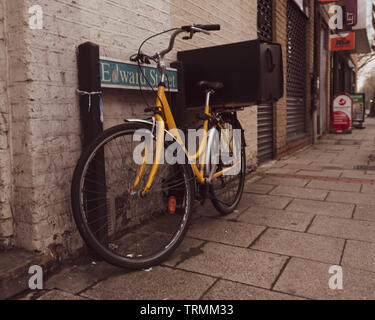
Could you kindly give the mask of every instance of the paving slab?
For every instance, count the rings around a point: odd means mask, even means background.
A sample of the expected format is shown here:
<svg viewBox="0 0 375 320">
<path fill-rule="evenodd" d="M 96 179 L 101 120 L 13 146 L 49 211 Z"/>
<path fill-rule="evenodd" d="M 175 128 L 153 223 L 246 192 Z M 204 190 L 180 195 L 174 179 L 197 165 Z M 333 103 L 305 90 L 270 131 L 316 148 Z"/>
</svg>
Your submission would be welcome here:
<svg viewBox="0 0 375 320">
<path fill-rule="evenodd" d="M 172 269 L 164 267 L 157 267 L 148 272 L 144 271 L 134 272 L 129 274 L 116 276 L 101 282 L 92 288 L 81 294 L 81 296 L 98 300 L 198 300 L 214 282 L 215 278 Z"/>
<path fill-rule="evenodd" d="M 337 217 L 346 218 L 351 218 L 355 209 L 355 205 L 351 204 L 332 203 L 320 201 L 304 200 L 299 199 L 295 199 L 287 208 L 286 210 L 289 211 L 308 213 L 316 215 L 320 215 Z"/>
<path fill-rule="evenodd" d="M 287 207 L 289 203 L 294 199 L 292 198 L 284 197 L 268 195 L 245 194 L 244 194 L 242 202 L 247 204 L 248 205 L 246 209 L 250 207 L 251 206 L 261 206 L 273 209 L 279 209 L 281 210 Z"/>
<path fill-rule="evenodd" d="M 190 227 L 187 235 L 197 239 L 210 241 L 223 243 L 246 248 L 265 230 L 265 227 L 230 221 L 219 220 L 217 219 L 202 218 L 195 221 Z"/>
<path fill-rule="evenodd" d="M 49 290 L 56 289 L 74 294 L 77 294 L 87 288 L 102 280 L 103 280 L 116 273 L 124 272 L 124 270 L 110 265 L 104 262 L 100 262 L 95 264 L 87 264 L 79 266 L 75 266 L 70 268 L 65 269 L 61 272 L 54 275 L 45 282 L 44 288 Z"/>
<path fill-rule="evenodd" d="M 196 203 L 196 211 L 193 215 L 193 218 L 206 217 L 221 219 L 228 220 L 235 220 L 241 213 L 242 212 L 249 208 L 250 204 L 249 205 L 246 201 L 242 200 L 237 209 L 232 214 L 228 215 L 223 215 L 219 212 L 216 209 L 212 204 L 211 202 L 207 202 L 203 207 L 198 203 Z"/>
<path fill-rule="evenodd" d="M 185 237 L 183 241 L 169 259 L 162 264 L 164 265 L 174 267 L 179 263 L 180 263 L 193 256 L 203 254 L 203 252 L 200 248 L 207 242 L 200 240 L 194 239 L 187 237 Z"/>
<path fill-rule="evenodd" d="M 315 219 L 311 227 L 308 232 L 314 234 L 330 236 L 350 240 L 358 240 L 370 242 L 375 242 L 375 222 L 363 221 L 347 219 L 342 219 L 330 217 L 326 217 L 320 216 Z"/>
<path fill-rule="evenodd" d="M 371 194 L 375 194 L 375 185 L 368 184 L 364 184 L 363 186 L 362 184 L 362 188 L 361 192 L 364 193 Z"/>
<path fill-rule="evenodd" d="M 266 171 L 267 174 L 294 174 L 298 172 L 300 170 L 298 169 L 292 169 L 276 168 L 271 168 Z"/>
<path fill-rule="evenodd" d="M 367 179 L 371 180 L 371 177 L 367 176 L 365 172 L 357 170 L 344 170 L 342 176 L 340 177 L 346 178 L 363 179 Z M 359 163 L 356 161 L 355 165 L 359 165 L 364 163 Z"/>
<path fill-rule="evenodd" d="M 328 202 L 346 203 L 364 205 L 375 205 L 375 199 L 374 195 L 368 194 L 355 193 L 338 191 L 331 191 L 327 199 Z"/>
<path fill-rule="evenodd" d="M 323 162 L 327 163 L 328 162 L 332 164 L 333 163 L 335 163 L 336 156 L 330 153 L 331 154 L 323 155 L 324 156 L 320 155 L 312 156 L 310 157 L 314 158 L 319 161 L 323 163 Z"/>
<path fill-rule="evenodd" d="M 305 258 L 328 263 L 339 264 L 345 242 L 344 240 L 312 235 L 304 233 L 282 230 L 268 229 L 252 247 L 254 249 L 289 256 Z"/>
<path fill-rule="evenodd" d="M 316 165 L 297 164 L 296 164 L 287 164 L 287 165 L 283 167 L 283 169 L 300 170 L 316 171 L 320 171 L 322 170 L 320 166 Z"/>
<path fill-rule="evenodd" d="M 332 145 L 331 146 L 321 145 L 321 146 L 317 145 L 320 147 L 318 148 L 328 152 L 336 152 L 334 153 L 345 151 L 345 148 L 343 147 Z"/>
<path fill-rule="evenodd" d="M 287 258 L 276 254 L 265 253 L 243 248 L 239 248 L 213 243 L 208 243 L 202 249 L 204 254 L 191 258 L 177 266 L 182 269 L 225 279 L 259 287 L 270 289 L 275 281 L 287 260 Z"/>
<path fill-rule="evenodd" d="M 283 159 L 279 161 L 280 164 L 281 162 L 284 166 L 288 164 L 305 165 L 311 165 L 313 161 L 312 159 L 302 160 L 295 158 L 291 158 L 289 159 Z"/>
<path fill-rule="evenodd" d="M 320 159 L 320 160 L 316 158 L 314 158 L 313 162 L 310 164 L 313 165 L 323 167 L 325 166 L 330 167 L 335 166 L 336 168 L 335 164 L 337 164 L 332 162 L 334 161 L 330 160 L 324 160 L 324 161 Z M 339 167 L 342 168 L 343 166 L 343 165 L 341 162 Z M 323 168 L 322 169 L 323 171 Z"/>
<path fill-rule="evenodd" d="M 322 170 L 331 170 L 340 171 L 344 170 L 344 167 L 342 166 L 331 164 L 333 163 L 327 164 L 323 164 L 323 162 L 320 166 Z"/>
<path fill-rule="evenodd" d="M 315 171 L 301 170 L 296 174 L 302 176 L 322 177 L 340 177 L 342 173 L 342 171 L 334 170 L 329 170 Z"/>
<path fill-rule="evenodd" d="M 278 177 L 269 176 L 259 181 L 259 183 L 272 185 L 275 186 L 285 186 L 302 187 L 306 186 L 309 182 L 309 180 L 293 178 L 290 178 Z"/>
<path fill-rule="evenodd" d="M 278 161 L 274 160 L 275 161 L 271 161 L 264 164 L 262 164 L 258 167 L 259 169 L 276 168 L 282 168 L 286 166 L 289 162 L 282 161 Z"/>
<path fill-rule="evenodd" d="M 357 205 L 355 211 L 354 215 L 354 219 L 369 221 L 375 221 L 375 205 Z"/>
<path fill-rule="evenodd" d="M 244 188 L 244 192 L 248 193 L 263 194 L 267 194 L 275 188 L 275 186 L 266 184 L 256 183 L 252 183 L 250 184 L 246 184 Z"/>
<path fill-rule="evenodd" d="M 65 292 L 58 290 L 52 290 L 38 298 L 37 300 L 54 301 L 66 301 L 83 300 L 87 300 L 89 299 L 80 296 L 74 295 L 70 293 Z"/>
<path fill-rule="evenodd" d="M 299 300 L 299 299 L 290 295 L 280 293 L 247 285 L 242 284 L 224 280 L 219 280 L 207 293 L 203 298 L 203 300 L 214 300 L 218 301 L 220 300 L 224 301 L 229 300 L 241 300 L 239 301 L 260 300 L 262 301 L 267 300 Z"/>
<path fill-rule="evenodd" d="M 334 191 L 339 191 L 356 192 L 360 192 L 361 186 L 361 184 L 353 183 L 346 183 L 335 181 L 336 182 L 326 181 L 322 181 L 314 180 L 309 183 L 308 183 L 306 187 L 308 188 L 325 190 Z"/>
<path fill-rule="evenodd" d="M 332 290 L 329 286 L 329 282 L 332 276 L 329 271 L 332 266 L 328 264 L 295 258 L 293 258 L 288 264 L 283 273 L 275 285 L 274 290 L 311 299 L 332 300 L 356 300 L 360 299 L 367 300 L 371 300 L 375 299 L 375 273 L 365 271 L 346 267 L 343 268 L 343 290 Z"/>
<path fill-rule="evenodd" d="M 313 214 L 308 214 L 272 209 L 267 208 L 258 206 L 252 206 L 242 214 L 239 216 L 238 221 L 248 223 L 270 227 L 289 230 L 302 232 L 306 230 L 308 226 L 311 222 L 314 216 Z"/>
<path fill-rule="evenodd" d="M 328 191 L 322 190 L 304 188 L 285 186 L 279 186 L 270 193 L 272 195 L 291 197 L 302 199 L 315 200 L 325 200 L 328 194 Z"/>
<path fill-rule="evenodd" d="M 353 241 L 349 240 L 346 245 L 343 258 L 342 265 L 345 267 L 351 267 L 365 270 L 375 272 L 375 243 L 370 243 L 357 241 Z"/>
</svg>

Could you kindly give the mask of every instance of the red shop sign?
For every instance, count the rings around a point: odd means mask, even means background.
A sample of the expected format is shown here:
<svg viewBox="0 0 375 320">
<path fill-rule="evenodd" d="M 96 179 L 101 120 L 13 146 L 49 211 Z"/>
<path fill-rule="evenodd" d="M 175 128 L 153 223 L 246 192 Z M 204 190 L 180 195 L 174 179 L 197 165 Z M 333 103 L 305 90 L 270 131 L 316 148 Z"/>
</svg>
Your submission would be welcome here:
<svg viewBox="0 0 375 320">
<path fill-rule="evenodd" d="M 357 25 L 358 21 L 358 0 L 347 0 L 346 3 L 346 25 L 350 27 L 353 27 Z"/>
<path fill-rule="evenodd" d="M 355 33 L 353 32 L 349 32 L 351 33 L 336 35 L 331 35 L 330 38 L 331 47 L 331 51 L 339 51 L 354 50 L 355 48 L 356 42 Z"/>
</svg>

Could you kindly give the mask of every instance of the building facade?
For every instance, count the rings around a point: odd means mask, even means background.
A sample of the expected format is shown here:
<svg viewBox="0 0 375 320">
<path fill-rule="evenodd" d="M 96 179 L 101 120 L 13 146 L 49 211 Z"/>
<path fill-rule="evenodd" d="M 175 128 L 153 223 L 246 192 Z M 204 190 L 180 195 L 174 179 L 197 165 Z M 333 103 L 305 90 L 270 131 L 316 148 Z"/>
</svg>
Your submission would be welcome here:
<svg viewBox="0 0 375 320">
<path fill-rule="evenodd" d="M 193 41 L 178 40 L 169 62 L 176 60 L 177 51 L 257 39 L 278 42 L 282 46 L 284 70 L 284 97 L 275 104 L 245 108 L 239 116 L 246 134 L 248 166 L 255 166 L 295 151 L 311 143 L 314 137 L 315 123 L 320 122 L 320 135 L 328 131 L 332 78 L 330 74 L 332 60 L 328 47 L 329 33 L 326 14 L 316 1 L 238 0 L 231 1 L 165 0 L 112 1 L 102 0 L 39 0 L 36 8 L 34 0 L 0 0 L 0 126 L 0 249 L 16 247 L 64 256 L 70 255 L 83 245 L 73 221 L 70 209 L 70 184 L 74 168 L 82 150 L 82 133 L 78 95 L 77 47 L 88 40 L 100 45 L 100 55 L 126 61 L 137 51 L 141 41 L 153 34 L 173 27 L 195 23 L 210 24 L 221 24 L 222 30 L 209 36 L 198 34 Z M 144 101 L 136 90 L 103 89 L 104 113 L 104 128 L 121 123 L 126 118 L 144 117 Z M 151 53 L 166 46 L 168 38 L 164 36 L 151 42 L 145 49 Z M 38 8 L 42 9 L 43 29 L 30 27 Z M 317 99 L 317 70 L 319 70 L 320 91 Z M 319 120 L 315 115 L 319 99 Z M 150 94 L 145 94 L 150 102 L 154 97 Z M 320 44 L 317 52 L 316 43 Z"/>
</svg>

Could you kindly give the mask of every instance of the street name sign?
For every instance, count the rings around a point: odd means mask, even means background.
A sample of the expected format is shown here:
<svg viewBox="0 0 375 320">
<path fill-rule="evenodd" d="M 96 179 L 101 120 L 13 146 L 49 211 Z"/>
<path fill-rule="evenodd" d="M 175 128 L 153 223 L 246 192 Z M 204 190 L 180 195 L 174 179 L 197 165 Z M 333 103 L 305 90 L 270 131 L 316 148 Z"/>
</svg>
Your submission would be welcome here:
<svg viewBox="0 0 375 320">
<path fill-rule="evenodd" d="M 160 74 L 156 67 L 142 66 L 142 74 L 136 63 L 128 62 L 105 57 L 100 57 L 100 74 L 101 86 L 104 88 L 115 88 L 122 89 L 139 90 L 140 86 L 144 90 L 148 90 L 157 89 L 160 79 Z M 169 83 L 166 83 L 166 90 L 170 90 L 172 92 L 178 92 L 178 75 L 176 69 L 168 68 L 167 71 L 168 79 Z"/>
</svg>

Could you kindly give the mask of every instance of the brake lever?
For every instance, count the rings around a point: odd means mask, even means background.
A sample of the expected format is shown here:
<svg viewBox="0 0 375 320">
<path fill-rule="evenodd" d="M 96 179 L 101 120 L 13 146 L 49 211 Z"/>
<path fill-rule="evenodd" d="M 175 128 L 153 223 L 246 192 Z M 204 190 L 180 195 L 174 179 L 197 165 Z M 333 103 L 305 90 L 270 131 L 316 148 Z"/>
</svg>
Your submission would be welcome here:
<svg viewBox="0 0 375 320">
<path fill-rule="evenodd" d="M 193 37 L 195 33 L 200 32 L 201 32 L 207 35 L 211 35 L 211 33 L 203 29 L 198 28 L 194 27 L 191 27 L 190 36 L 187 36 L 183 37 L 183 40 L 191 40 Z"/>
<path fill-rule="evenodd" d="M 131 56 L 130 59 L 130 61 L 134 62 L 138 62 L 142 64 L 146 64 L 150 65 L 151 63 L 150 58 L 144 54 L 142 53 L 138 54 L 136 54 Z"/>
<path fill-rule="evenodd" d="M 138 56 L 139 55 L 135 54 L 131 56 L 130 59 L 131 62 L 137 62 L 138 60 Z"/>
</svg>

